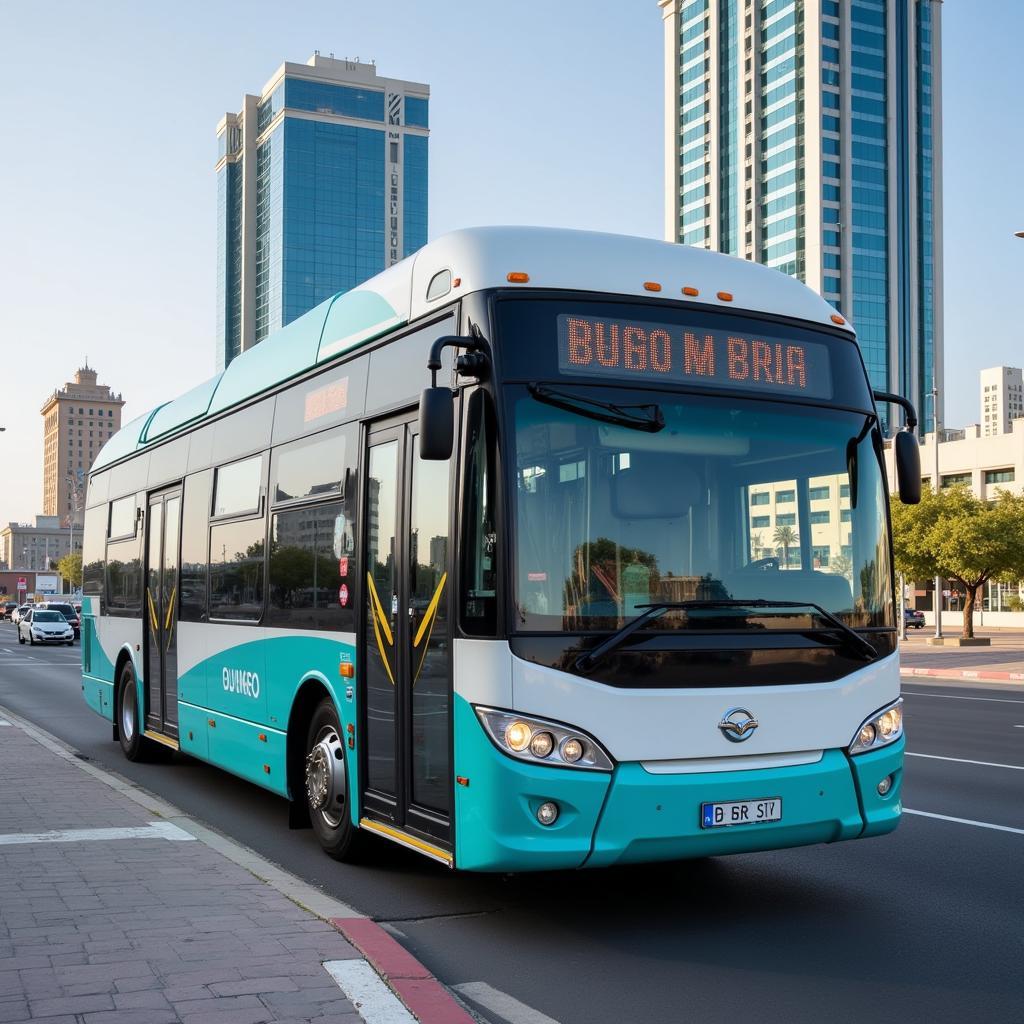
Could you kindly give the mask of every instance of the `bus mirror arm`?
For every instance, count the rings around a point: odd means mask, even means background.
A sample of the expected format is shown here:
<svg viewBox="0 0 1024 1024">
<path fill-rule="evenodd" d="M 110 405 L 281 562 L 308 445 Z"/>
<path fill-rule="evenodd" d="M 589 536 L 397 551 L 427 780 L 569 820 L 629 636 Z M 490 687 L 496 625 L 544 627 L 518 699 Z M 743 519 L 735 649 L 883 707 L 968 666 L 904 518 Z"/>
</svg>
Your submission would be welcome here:
<svg viewBox="0 0 1024 1024">
<path fill-rule="evenodd" d="M 901 396 L 883 391 L 874 391 L 873 396 L 877 402 L 885 402 L 898 405 L 904 409 L 906 416 L 905 427 L 893 436 L 894 460 L 900 501 L 905 504 L 919 504 L 921 497 L 920 447 L 915 432 L 918 422 L 916 412 L 912 403 Z"/>
<path fill-rule="evenodd" d="M 447 347 L 466 349 L 466 353 L 458 357 L 456 368 L 459 373 L 481 377 L 486 373 L 487 360 L 482 343 L 477 337 L 442 336 L 432 344 L 427 364 L 431 374 L 431 386 L 422 391 L 419 412 L 419 455 L 423 460 L 446 461 L 451 457 L 454 439 L 454 413 L 453 392 L 449 387 L 437 385 L 437 372 L 442 368 L 441 353 Z"/>
<path fill-rule="evenodd" d="M 488 363 L 482 340 L 477 337 L 455 336 L 442 336 L 432 344 L 426 367 L 431 371 L 431 387 L 437 387 L 436 374 L 442 367 L 441 352 L 448 347 L 466 349 L 465 354 L 459 356 L 456 361 L 456 370 L 461 375 L 473 376 L 482 379 L 486 374 Z"/>
</svg>

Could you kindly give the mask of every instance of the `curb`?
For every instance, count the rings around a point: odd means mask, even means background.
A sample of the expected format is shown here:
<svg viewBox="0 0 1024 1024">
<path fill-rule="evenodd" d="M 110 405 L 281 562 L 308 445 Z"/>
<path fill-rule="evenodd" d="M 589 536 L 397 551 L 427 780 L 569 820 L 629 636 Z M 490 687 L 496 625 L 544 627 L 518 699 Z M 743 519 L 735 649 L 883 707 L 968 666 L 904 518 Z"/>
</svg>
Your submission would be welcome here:
<svg viewBox="0 0 1024 1024">
<path fill-rule="evenodd" d="M 441 982 L 429 972 L 427 968 L 394 939 L 382 926 L 368 918 L 333 918 L 328 921 L 358 950 L 422 1024 L 477 1024 L 476 1020 L 460 1006 Z"/>
<path fill-rule="evenodd" d="M 913 668 L 900 668 L 900 677 L 928 677 L 979 680 L 1024 682 L 1024 672 L 941 669 Z"/>
<path fill-rule="evenodd" d="M 346 904 L 331 897 L 248 848 L 193 820 L 178 808 L 140 786 L 91 762 L 83 761 L 73 747 L 0 704 L 0 716 L 51 752 L 139 805 L 149 813 L 177 825 L 202 843 L 248 871 L 261 881 L 299 906 L 332 926 L 353 945 L 421 1024 L 478 1024 L 477 1020 L 464 1010 L 440 981 L 378 924 Z"/>
</svg>

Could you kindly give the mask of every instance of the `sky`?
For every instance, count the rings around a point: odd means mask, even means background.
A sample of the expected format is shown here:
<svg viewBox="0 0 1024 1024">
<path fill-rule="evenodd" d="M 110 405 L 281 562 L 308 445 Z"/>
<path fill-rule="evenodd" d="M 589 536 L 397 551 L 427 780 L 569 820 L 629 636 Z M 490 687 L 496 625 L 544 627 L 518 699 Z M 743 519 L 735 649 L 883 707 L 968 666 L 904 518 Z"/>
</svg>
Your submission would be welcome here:
<svg viewBox="0 0 1024 1024">
<path fill-rule="evenodd" d="M 194 2 L 159 4 L 111 1 L 30 3 L 0 0 L 0 398 L 0 523 L 31 520 L 42 511 L 42 403 L 86 361 L 125 399 L 125 422 L 214 374 L 216 247 L 216 125 L 223 113 L 240 109 L 243 93 L 258 93 L 282 61 L 304 62 L 314 51 L 377 61 L 378 74 L 430 84 L 429 236 L 477 224 L 534 224 L 593 229 L 660 238 L 663 233 L 663 27 L 656 0 L 593 0 L 585 6 L 541 0 L 426 3 L 421 0 Z M 947 0 L 943 5 L 945 422 L 952 427 L 979 419 L 977 371 L 992 364 L 1024 364 L 1024 329 L 1014 306 L 1024 284 L 1024 214 L 1024 59 L 1024 5 L 1016 0 Z"/>
</svg>

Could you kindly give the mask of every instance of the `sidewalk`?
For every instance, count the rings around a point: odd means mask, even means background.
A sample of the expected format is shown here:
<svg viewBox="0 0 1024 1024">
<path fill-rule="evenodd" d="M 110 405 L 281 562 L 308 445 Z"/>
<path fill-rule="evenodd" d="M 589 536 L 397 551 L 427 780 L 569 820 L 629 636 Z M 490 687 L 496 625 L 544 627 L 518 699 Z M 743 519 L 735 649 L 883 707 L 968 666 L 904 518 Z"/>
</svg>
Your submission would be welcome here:
<svg viewBox="0 0 1024 1024">
<path fill-rule="evenodd" d="M 325 1024 L 415 1021 L 392 991 L 411 986 L 414 998 L 405 998 L 424 1022 L 472 1022 L 440 984 L 376 924 L 245 849 L 191 821 L 174 808 L 125 781 L 79 759 L 61 743 L 0 707 L 0 1023 L 43 1020 L 50 1024 L 225 1024 L 314 1021 Z M 342 935 L 344 930 L 375 964 L 376 971 Z"/>
<path fill-rule="evenodd" d="M 991 647 L 954 647 L 928 646 L 927 639 L 934 634 L 928 628 L 918 631 L 912 631 L 907 640 L 901 642 L 900 655 L 901 677 L 930 677 L 1003 682 L 1024 682 L 1024 636 L 1020 632 L 977 630 L 976 636 L 989 636 L 992 640 Z M 946 635 L 959 635 L 959 629 L 954 632 L 946 630 Z"/>
</svg>

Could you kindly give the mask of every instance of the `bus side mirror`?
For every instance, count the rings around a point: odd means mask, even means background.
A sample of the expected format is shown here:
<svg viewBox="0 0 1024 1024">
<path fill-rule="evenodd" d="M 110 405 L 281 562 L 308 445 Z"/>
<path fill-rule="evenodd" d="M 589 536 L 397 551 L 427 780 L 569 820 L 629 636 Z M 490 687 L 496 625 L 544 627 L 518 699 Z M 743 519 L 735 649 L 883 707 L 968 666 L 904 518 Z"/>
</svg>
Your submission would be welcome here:
<svg viewBox="0 0 1024 1024">
<path fill-rule="evenodd" d="M 908 430 L 901 430 L 894 435 L 893 442 L 898 491 L 901 502 L 905 504 L 918 504 L 921 499 L 921 483 L 920 450 L 916 435 Z"/>
<path fill-rule="evenodd" d="M 419 411 L 419 457 L 424 460 L 445 461 L 451 457 L 454 438 L 454 410 L 453 393 L 448 387 L 434 386 L 422 390 Z"/>
</svg>

